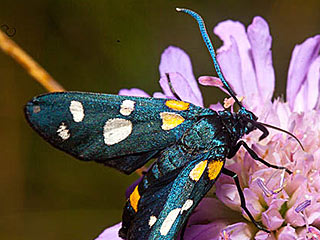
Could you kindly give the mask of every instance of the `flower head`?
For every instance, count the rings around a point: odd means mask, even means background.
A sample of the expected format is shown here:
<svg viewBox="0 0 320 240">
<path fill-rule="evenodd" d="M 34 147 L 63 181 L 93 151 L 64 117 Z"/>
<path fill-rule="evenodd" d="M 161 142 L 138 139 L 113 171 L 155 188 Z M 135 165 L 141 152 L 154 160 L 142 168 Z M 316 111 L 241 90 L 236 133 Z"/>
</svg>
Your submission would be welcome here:
<svg viewBox="0 0 320 240">
<path fill-rule="evenodd" d="M 320 93 L 319 89 L 320 79 L 320 35 L 308 39 L 294 48 L 289 68 L 287 87 L 287 103 L 280 99 L 272 100 L 275 82 L 274 69 L 272 63 L 271 44 L 272 40 L 267 22 L 262 17 L 255 17 L 251 25 L 246 29 L 241 23 L 228 20 L 221 23 L 214 28 L 214 32 L 223 40 L 223 46 L 217 50 L 217 57 L 225 77 L 239 97 L 244 97 L 242 103 L 259 117 L 259 121 L 274 125 L 289 131 L 299 138 L 306 151 L 301 149 L 298 143 L 292 137 L 271 129 L 267 138 L 259 142 L 260 131 L 255 131 L 248 135 L 244 139 L 260 157 L 270 163 L 287 167 L 294 173 L 289 175 L 280 170 L 271 169 L 254 160 L 242 147 L 233 159 L 227 160 L 226 167 L 238 174 L 246 200 L 246 205 L 253 217 L 271 231 L 271 234 L 258 230 L 248 219 L 240 205 L 240 199 L 235 184 L 230 177 L 222 175 L 216 183 L 216 195 L 212 194 L 202 200 L 190 218 L 185 232 L 184 239 L 260 239 L 320 239 L 320 125 Z M 153 97 L 173 98 L 177 96 L 183 100 L 191 102 L 199 106 L 203 106 L 202 96 L 192 71 L 191 61 L 184 51 L 176 47 L 168 47 L 162 55 L 160 66 L 160 84 L 163 92 L 154 93 Z M 214 77 L 204 76 L 198 79 L 201 84 L 223 88 L 218 79 Z M 122 89 L 119 94 L 123 95 L 150 96 L 140 89 Z M 117 225 L 106 230 L 98 239 L 118 239 L 116 235 L 112 235 L 119 226 Z M 213 109 L 222 109 L 221 104 L 209 105 Z"/>
</svg>

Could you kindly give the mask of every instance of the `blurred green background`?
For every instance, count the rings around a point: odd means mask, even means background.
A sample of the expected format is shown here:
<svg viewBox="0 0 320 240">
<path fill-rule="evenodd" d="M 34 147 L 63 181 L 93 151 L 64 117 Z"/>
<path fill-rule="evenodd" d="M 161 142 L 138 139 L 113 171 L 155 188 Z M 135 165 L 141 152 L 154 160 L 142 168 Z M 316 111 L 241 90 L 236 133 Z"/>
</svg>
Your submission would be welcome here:
<svg viewBox="0 0 320 240">
<path fill-rule="evenodd" d="M 229 0 L 209 1 L 139 1 L 125 0 L 119 1 L 107 0 L 103 1 L 75 0 L 31 0 L 27 1 L 9 0 L 0 0 L 0 23 L 16 28 L 17 34 L 12 38 L 33 57 L 68 90 L 74 90 L 113 93 L 117 93 L 119 89 L 137 87 L 143 89 L 149 93 L 160 90 L 158 68 L 161 52 L 169 45 L 175 45 L 184 49 L 192 58 L 195 76 L 213 73 L 212 65 L 195 23 L 190 17 L 175 12 L 175 6 L 187 7 L 198 11 L 205 19 L 209 30 L 219 22 L 226 19 L 238 20 L 248 25 L 254 16 L 260 15 L 268 21 L 273 39 L 273 60 L 276 72 L 276 96 L 284 94 L 288 65 L 294 45 L 320 32 L 320 1 L 233 1 Z M 34 96 L 46 92 L 40 85 L 36 82 L 14 61 L 0 51 L 0 158 L 1 162 L 0 175 L 0 239 L 18 240 L 23 239 L 62 239 L 94 239 L 104 228 L 120 221 L 122 209 L 125 201 L 124 193 L 127 186 L 136 179 L 137 175 L 127 176 L 98 164 L 81 162 L 51 147 L 32 131 L 24 119 L 22 109 L 24 104 Z M 201 87 L 207 105 L 223 98 L 218 90 Z M 222 44 L 217 37 L 213 37 L 216 46 Z"/>
</svg>

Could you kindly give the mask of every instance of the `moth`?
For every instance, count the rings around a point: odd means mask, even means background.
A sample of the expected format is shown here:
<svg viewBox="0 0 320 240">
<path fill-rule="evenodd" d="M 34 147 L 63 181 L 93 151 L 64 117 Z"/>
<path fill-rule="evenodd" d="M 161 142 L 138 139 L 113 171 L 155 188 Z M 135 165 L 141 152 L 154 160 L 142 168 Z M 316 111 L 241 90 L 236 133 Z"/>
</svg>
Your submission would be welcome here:
<svg viewBox="0 0 320 240">
<path fill-rule="evenodd" d="M 97 93 L 67 92 L 50 93 L 38 96 L 27 103 L 24 110 L 26 118 L 33 129 L 48 142 L 55 147 L 81 160 L 88 161 L 95 161 L 116 169 L 126 174 L 130 174 L 147 163 L 151 159 L 156 159 L 128 198 L 123 212 L 122 225 L 119 236 L 127 240 L 140 239 L 176 239 L 180 231 L 182 236 L 189 216 L 216 181 L 220 174 L 225 174 L 233 178 L 239 191 L 242 207 L 254 224 L 261 230 L 268 231 L 257 223 L 247 209 L 244 196 L 241 190 L 237 174 L 224 167 L 227 158 L 232 158 L 242 145 L 248 152 L 252 158 L 270 167 L 278 169 L 285 169 L 290 175 L 291 171 L 281 166 L 276 166 L 268 163 L 259 157 L 241 138 L 245 135 L 255 130 L 261 130 L 260 141 L 269 135 L 267 127 L 273 127 L 257 121 L 257 117 L 243 106 L 223 76 L 215 56 L 214 50 L 201 17 L 196 13 L 187 9 L 176 9 L 192 16 L 198 22 L 201 33 L 212 57 L 217 74 L 227 90 L 239 106 L 238 113 L 232 113 L 226 110 L 218 112 L 207 108 L 202 108 L 178 99 L 163 99 L 113 95 Z"/>
</svg>

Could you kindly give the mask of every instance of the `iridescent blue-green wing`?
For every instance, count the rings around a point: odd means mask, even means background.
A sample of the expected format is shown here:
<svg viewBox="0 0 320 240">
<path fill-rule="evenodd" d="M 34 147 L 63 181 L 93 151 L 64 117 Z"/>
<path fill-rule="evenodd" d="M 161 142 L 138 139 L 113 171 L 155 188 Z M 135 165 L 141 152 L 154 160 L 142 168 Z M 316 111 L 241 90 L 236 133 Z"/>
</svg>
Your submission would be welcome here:
<svg viewBox="0 0 320 240">
<path fill-rule="evenodd" d="M 144 189 L 145 182 L 140 183 L 133 192 L 128 200 L 124 211 L 122 228 L 118 234 L 126 240 L 143 239 L 154 240 L 175 239 L 187 220 L 193 210 L 213 185 L 220 173 L 224 165 L 224 159 L 213 159 L 207 160 L 203 154 L 182 168 L 178 168 L 164 175 L 160 178 L 150 184 L 147 189 Z"/>
<path fill-rule="evenodd" d="M 55 147 L 68 153 L 81 160 L 92 160 L 103 163 L 126 173 L 130 173 L 145 164 L 147 160 L 155 156 L 161 150 L 172 144 L 197 120 L 200 115 L 211 111 L 184 102 L 173 100 L 123 96 L 93 93 L 65 92 L 45 94 L 34 98 L 25 106 L 25 115 L 32 128 L 38 132 L 43 138 Z"/>
</svg>

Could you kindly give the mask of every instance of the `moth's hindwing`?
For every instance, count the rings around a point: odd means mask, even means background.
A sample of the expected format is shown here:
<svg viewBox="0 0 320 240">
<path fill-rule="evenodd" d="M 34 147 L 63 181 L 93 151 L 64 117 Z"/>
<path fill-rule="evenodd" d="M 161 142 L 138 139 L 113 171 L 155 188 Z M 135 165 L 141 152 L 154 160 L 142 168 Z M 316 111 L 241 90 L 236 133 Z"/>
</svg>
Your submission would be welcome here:
<svg viewBox="0 0 320 240">
<path fill-rule="evenodd" d="M 46 94 L 36 97 L 25 105 L 25 115 L 31 126 L 49 143 L 81 160 L 92 160 L 103 163 L 126 173 L 130 173 L 143 165 L 160 151 L 179 139 L 186 130 L 191 127 L 200 115 L 210 111 L 185 102 L 174 100 L 123 96 L 93 93 L 67 92 Z"/>
<path fill-rule="evenodd" d="M 218 177 L 224 165 L 225 159 L 218 158 L 216 159 L 206 159 L 204 155 L 200 155 L 194 159 L 187 162 L 186 166 L 176 169 L 164 175 L 160 178 L 152 182 L 148 188 L 144 189 L 145 182 L 141 182 L 132 193 L 127 202 L 124 212 L 122 226 L 120 232 L 120 236 L 126 239 L 131 240 L 135 239 L 162 240 L 176 239 L 178 233 L 186 222 L 192 211 L 213 185 Z"/>
</svg>

